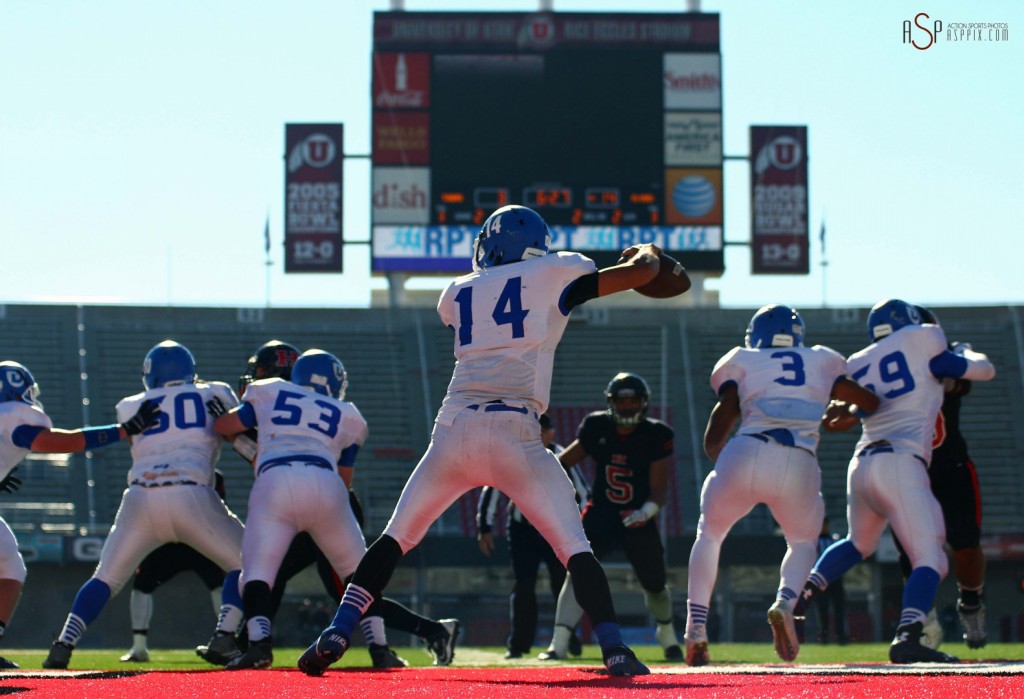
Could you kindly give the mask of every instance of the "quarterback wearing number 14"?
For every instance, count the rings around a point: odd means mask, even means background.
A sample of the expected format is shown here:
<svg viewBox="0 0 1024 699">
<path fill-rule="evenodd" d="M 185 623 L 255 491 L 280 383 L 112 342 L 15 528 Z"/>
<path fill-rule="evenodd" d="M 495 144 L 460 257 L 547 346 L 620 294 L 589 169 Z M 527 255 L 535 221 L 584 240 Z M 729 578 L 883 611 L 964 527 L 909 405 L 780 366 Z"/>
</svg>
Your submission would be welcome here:
<svg viewBox="0 0 1024 699">
<path fill-rule="evenodd" d="M 373 600 L 380 597 L 402 555 L 417 545 L 435 520 L 467 490 L 490 484 L 505 493 L 537 528 L 572 575 L 578 602 L 588 613 L 601 647 L 605 666 L 611 675 L 630 676 L 649 672 L 623 643 L 607 580 L 585 536 L 575 500 L 575 490 L 557 458 L 542 444 L 538 418 L 548 407 L 554 355 L 573 308 L 591 299 L 649 284 L 660 272 L 659 249 L 649 244 L 625 250 L 621 263 L 599 271 L 592 259 L 570 252 L 548 253 L 551 233 L 543 219 L 528 207 L 510 206 L 496 210 L 485 222 L 474 245 L 473 272 L 453 280 L 441 295 L 437 310 L 443 322 L 452 328 L 456 366 L 435 422 L 430 445 L 408 481 L 386 529 L 361 560 L 332 623 L 302 655 L 298 667 L 308 675 L 320 675 L 347 650 L 354 626 Z"/>
</svg>

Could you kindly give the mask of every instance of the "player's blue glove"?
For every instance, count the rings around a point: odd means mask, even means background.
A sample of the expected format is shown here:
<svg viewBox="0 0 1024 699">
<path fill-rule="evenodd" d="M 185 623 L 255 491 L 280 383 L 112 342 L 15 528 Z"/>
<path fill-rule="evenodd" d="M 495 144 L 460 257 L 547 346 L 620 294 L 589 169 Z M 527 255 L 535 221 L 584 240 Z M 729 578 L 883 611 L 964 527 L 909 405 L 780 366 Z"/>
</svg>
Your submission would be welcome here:
<svg viewBox="0 0 1024 699">
<path fill-rule="evenodd" d="M 150 398 L 143 402 L 134 416 L 127 421 L 121 424 L 129 436 L 135 436 L 157 423 L 162 412 L 157 402 Z"/>
</svg>

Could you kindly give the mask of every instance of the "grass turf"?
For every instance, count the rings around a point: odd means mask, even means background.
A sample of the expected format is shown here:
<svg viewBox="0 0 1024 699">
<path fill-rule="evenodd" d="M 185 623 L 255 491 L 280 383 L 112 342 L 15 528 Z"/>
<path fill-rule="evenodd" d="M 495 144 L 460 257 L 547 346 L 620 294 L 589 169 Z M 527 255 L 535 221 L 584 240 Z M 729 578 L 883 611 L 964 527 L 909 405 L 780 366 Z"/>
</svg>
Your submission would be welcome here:
<svg viewBox="0 0 1024 699">
<path fill-rule="evenodd" d="M 123 663 L 118 659 L 126 651 L 82 648 L 75 651 L 69 666 L 70 670 L 103 670 L 124 671 L 147 670 L 215 670 L 220 669 L 198 658 L 192 650 L 150 650 L 151 661 L 147 663 Z M 454 665 L 462 667 L 508 667 L 578 665 L 601 665 L 600 651 L 595 645 L 584 646 L 583 656 L 563 662 L 538 661 L 535 654 L 519 660 L 503 660 L 504 648 L 457 647 Z M 797 665 L 806 664 L 888 663 L 888 644 L 849 644 L 845 646 L 810 644 L 801 647 Z M 782 662 L 775 654 L 771 643 L 749 644 L 711 644 L 710 649 L 712 664 L 776 664 Z M 944 643 L 941 649 L 957 656 L 964 661 L 1024 661 L 1024 644 L 991 643 L 982 649 L 972 651 L 962 644 Z M 2 654 L 28 671 L 41 669 L 46 650 L 24 650 L 5 648 Z M 369 668 L 371 664 L 366 647 L 354 646 L 335 667 Z M 395 651 L 413 667 L 426 667 L 432 665 L 432 658 L 422 648 L 396 647 Z M 666 665 L 661 648 L 656 646 L 633 646 L 637 656 L 649 665 Z M 274 648 L 275 668 L 293 667 L 303 648 Z"/>
</svg>

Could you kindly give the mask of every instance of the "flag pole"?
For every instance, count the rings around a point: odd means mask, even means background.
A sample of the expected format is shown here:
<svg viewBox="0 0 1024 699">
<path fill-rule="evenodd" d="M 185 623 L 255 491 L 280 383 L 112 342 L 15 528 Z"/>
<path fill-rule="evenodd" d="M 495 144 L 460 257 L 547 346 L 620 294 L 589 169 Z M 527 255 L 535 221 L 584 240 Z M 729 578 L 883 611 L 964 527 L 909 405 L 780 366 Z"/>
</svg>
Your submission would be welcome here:
<svg viewBox="0 0 1024 699">
<path fill-rule="evenodd" d="M 825 220 L 823 216 L 821 224 L 819 237 L 821 250 L 821 260 L 820 264 L 821 268 L 822 290 L 822 308 L 828 308 L 827 297 L 827 273 L 828 261 L 826 255 L 826 250 L 825 239 L 826 233 Z"/>
<path fill-rule="evenodd" d="M 264 237 L 265 259 L 265 307 L 270 309 L 271 303 L 270 289 L 271 281 L 271 270 L 272 262 L 270 252 L 271 248 L 270 243 L 270 234 L 269 211 L 268 211 L 265 222 Z"/>
</svg>

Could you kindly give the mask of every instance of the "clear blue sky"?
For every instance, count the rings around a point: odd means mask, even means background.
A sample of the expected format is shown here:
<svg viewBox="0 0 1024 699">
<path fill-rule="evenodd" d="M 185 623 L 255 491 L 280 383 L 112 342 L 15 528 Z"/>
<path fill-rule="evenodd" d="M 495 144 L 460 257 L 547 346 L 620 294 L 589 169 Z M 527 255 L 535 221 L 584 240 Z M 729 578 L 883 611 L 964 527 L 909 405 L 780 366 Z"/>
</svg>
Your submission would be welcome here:
<svg viewBox="0 0 1024 699">
<path fill-rule="evenodd" d="M 347 153 L 369 152 L 371 12 L 390 9 L 387 0 L 185 1 L 180 2 L 5 0 L 0 7 L 0 303 L 53 302 L 262 306 L 267 298 L 262 233 L 268 212 L 274 244 L 269 297 L 273 306 L 368 306 L 370 288 L 384 288 L 384 280 L 370 279 L 367 247 L 347 247 L 344 275 L 284 275 L 281 262 L 284 126 L 285 122 L 345 122 Z M 1024 303 L 1024 89 L 1024 2 L 848 2 L 703 0 L 702 10 L 721 13 L 726 154 L 744 155 L 750 123 L 809 125 L 812 273 L 805 277 L 751 276 L 747 248 L 728 248 L 725 275 L 708 283 L 729 307 L 781 302 L 803 307 L 828 305 L 865 306 L 886 295 L 933 305 Z M 921 52 L 902 43 L 902 22 L 923 11 L 944 22 L 1003 22 L 1009 25 L 1009 42 L 948 43 Z M 349 240 L 369 237 L 369 164 L 353 159 L 346 165 L 345 228 Z M 726 164 L 726 240 L 741 241 L 749 237 L 748 168 L 743 162 Z M 685 0 L 617 2 L 554 0 L 555 11 L 682 11 Z M 536 10 L 538 1 L 406 0 L 406 10 Z M 823 285 L 817 232 L 823 216 L 827 223 L 827 283 Z"/>
</svg>

